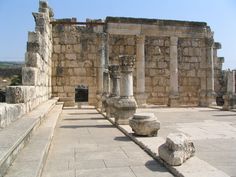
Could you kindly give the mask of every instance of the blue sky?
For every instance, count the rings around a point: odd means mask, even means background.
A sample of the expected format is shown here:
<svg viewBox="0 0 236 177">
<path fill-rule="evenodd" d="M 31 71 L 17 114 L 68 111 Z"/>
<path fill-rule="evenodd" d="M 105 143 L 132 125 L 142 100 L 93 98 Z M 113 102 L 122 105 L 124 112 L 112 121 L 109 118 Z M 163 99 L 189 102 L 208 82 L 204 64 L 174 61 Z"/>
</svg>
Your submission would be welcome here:
<svg viewBox="0 0 236 177">
<path fill-rule="evenodd" d="M 59 0 L 48 0 L 50 6 L 54 9 L 55 17 L 56 18 L 76 17 L 79 21 L 85 21 L 86 18 L 100 18 L 104 19 L 107 16 L 116 16 L 139 17 L 147 18 L 170 19 L 179 20 L 200 21 L 204 21 L 208 23 L 215 34 L 215 41 L 221 42 L 223 48 L 219 52 L 218 56 L 223 56 L 225 59 L 224 68 L 236 69 L 236 0 Z M 27 35 L 27 31 L 34 31 L 34 21 L 31 13 L 37 11 L 38 7 L 38 0 L 0 0 L 0 17 L 1 21 L 0 34 L 0 61 L 4 60 L 13 61 L 23 61 L 26 48 Z"/>
</svg>

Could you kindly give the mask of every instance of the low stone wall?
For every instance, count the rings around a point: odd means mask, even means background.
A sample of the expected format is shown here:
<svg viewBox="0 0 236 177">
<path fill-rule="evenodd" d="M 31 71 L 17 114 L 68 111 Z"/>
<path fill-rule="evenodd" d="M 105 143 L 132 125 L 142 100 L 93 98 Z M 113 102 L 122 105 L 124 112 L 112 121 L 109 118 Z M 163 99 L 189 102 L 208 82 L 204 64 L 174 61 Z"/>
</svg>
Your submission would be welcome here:
<svg viewBox="0 0 236 177">
<path fill-rule="evenodd" d="M 52 27 L 50 23 L 53 13 L 47 2 L 39 1 L 39 12 L 33 14 L 34 19 L 36 24 L 34 32 L 29 32 L 28 35 L 27 49 L 25 57 L 25 67 L 22 68 L 22 82 L 23 86 L 10 86 L 6 88 L 6 104 L 0 105 L 0 128 L 3 128 L 9 125 L 10 123 L 19 118 L 26 113 L 27 113 L 36 107 L 41 103 L 51 98 L 51 71 L 52 39 Z"/>
<path fill-rule="evenodd" d="M 6 127 L 14 121 L 18 119 L 23 116 L 26 112 L 26 104 L 23 103 L 15 104 L 0 103 L 0 130 Z"/>
</svg>

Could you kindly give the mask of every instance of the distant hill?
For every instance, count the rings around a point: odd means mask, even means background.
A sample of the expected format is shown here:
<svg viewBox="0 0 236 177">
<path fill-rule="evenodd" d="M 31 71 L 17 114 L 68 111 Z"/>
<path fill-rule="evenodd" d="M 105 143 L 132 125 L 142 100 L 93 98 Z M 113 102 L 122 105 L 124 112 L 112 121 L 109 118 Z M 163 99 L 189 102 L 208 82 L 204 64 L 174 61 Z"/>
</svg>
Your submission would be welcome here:
<svg viewBox="0 0 236 177">
<path fill-rule="evenodd" d="M 4 61 L 0 61 L 0 67 L 1 69 L 8 68 L 21 68 L 24 64 L 24 62 L 14 62 Z"/>
</svg>

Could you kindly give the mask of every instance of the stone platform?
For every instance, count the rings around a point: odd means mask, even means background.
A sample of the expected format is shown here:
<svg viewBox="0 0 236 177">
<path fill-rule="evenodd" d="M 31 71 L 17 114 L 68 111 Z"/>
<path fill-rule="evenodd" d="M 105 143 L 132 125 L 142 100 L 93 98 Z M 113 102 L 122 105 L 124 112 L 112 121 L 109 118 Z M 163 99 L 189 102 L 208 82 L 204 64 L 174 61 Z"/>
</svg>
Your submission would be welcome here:
<svg viewBox="0 0 236 177">
<path fill-rule="evenodd" d="M 174 176 L 166 170 L 161 164 L 156 161 L 140 148 L 94 109 L 84 109 L 71 108 L 67 109 L 64 109 L 61 115 L 61 120 L 58 122 L 51 148 L 41 177 L 98 177 L 96 176 L 105 177 L 155 177 L 153 176 L 167 177 Z"/>
<path fill-rule="evenodd" d="M 118 127 L 144 149 L 150 153 L 154 157 L 161 161 L 158 155 L 158 147 L 164 143 L 166 136 L 170 133 L 184 133 L 190 136 L 193 140 L 196 150 L 195 156 L 181 166 L 175 167 L 167 166 L 176 176 L 221 176 L 219 177 L 228 176 L 236 176 L 235 164 L 236 164 L 236 126 L 236 116 L 235 112 L 222 111 L 218 109 L 204 108 L 145 108 L 141 109 L 138 109 L 137 112 L 144 113 L 150 113 L 151 112 L 156 114 L 162 125 L 157 137 L 135 137 L 131 128 L 127 125 L 123 125 Z"/>
</svg>

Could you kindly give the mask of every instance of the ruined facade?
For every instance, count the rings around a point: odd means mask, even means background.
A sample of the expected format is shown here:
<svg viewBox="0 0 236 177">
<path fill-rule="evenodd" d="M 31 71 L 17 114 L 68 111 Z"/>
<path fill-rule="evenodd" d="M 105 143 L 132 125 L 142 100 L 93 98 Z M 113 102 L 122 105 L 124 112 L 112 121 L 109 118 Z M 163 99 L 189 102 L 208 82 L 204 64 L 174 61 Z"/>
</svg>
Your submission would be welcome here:
<svg viewBox="0 0 236 177">
<path fill-rule="evenodd" d="M 96 105 L 103 90 L 103 74 L 110 64 L 118 64 L 118 59 L 120 55 L 132 55 L 136 56 L 136 62 L 134 74 L 134 95 L 138 103 L 143 103 L 161 105 L 173 105 L 206 106 L 214 102 L 215 93 L 217 94 L 220 89 L 220 81 L 223 59 L 217 57 L 217 51 L 222 46 L 218 43 L 214 42 L 213 33 L 208 25 L 202 22 L 195 22 L 164 20 L 115 17 L 107 17 L 103 24 L 101 21 L 87 21 L 86 26 L 80 26 L 76 25 L 76 18 L 55 20 L 52 24 L 53 47 L 52 62 L 52 94 L 59 97 L 69 105 L 73 105 L 75 101 L 75 86 L 82 84 L 88 86 L 89 98 L 88 100 L 89 104 Z"/>
<path fill-rule="evenodd" d="M 179 106 L 183 105 L 192 106 L 207 106 L 215 102 L 215 96 L 220 93 L 221 88 L 220 81 L 222 78 L 222 68 L 223 58 L 218 58 L 217 54 L 217 50 L 221 48 L 220 43 L 214 42 L 213 33 L 208 25 L 203 22 L 196 22 L 165 20 L 133 18 L 115 17 L 108 17 L 104 20 L 88 20 L 85 22 L 77 22 L 75 18 L 67 19 L 54 19 L 52 10 L 46 2 L 40 1 L 39 13 L 33 13 L 36 24 L 35 32 L 29 32 L 29 38 L 27 43 L 26 64 L 22 71 L 22 80 L 24 86 L 15 88 L 9 86 L 7 102 L 12 103 L 30 102 L 28 110 L 29 110 L 51 97 L 59 97 L 61 101 L 65 102 L 65 106 L 74 106 L 76 102 L 78 94 L 78 88 L 88 88 L 87 92 L 88 102 L 90 105 L 101 106 L 102 95 L 106 92 L 111 92 L 111 88 L 104 88 L 105 85 L 112 85 L 109 79 L 109 66 L 119 63 L 119 57 L 122 55 L 130 55 L 136 58 L 133 75 L 133 92 L 138 105 L 149 104 L 160 105 Z M 15 99 L 13 95 L 17 93 L 28 93 L 20 99 Z"/>
</svg>

